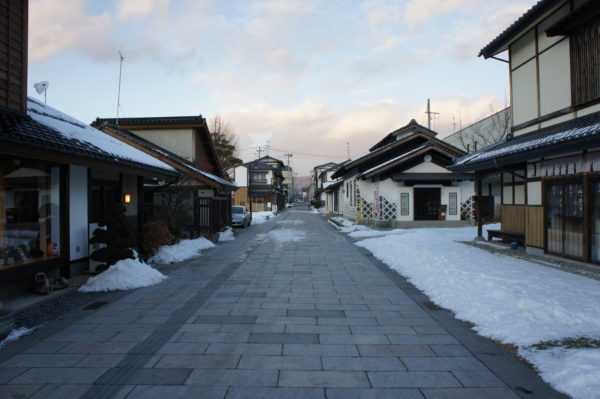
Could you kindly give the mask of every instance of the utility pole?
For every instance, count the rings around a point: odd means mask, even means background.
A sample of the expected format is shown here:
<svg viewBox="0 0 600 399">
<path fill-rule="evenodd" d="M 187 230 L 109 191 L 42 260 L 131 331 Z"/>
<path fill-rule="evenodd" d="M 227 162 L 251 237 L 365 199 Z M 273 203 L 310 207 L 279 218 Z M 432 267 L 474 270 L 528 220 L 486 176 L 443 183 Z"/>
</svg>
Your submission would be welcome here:
<svg viewBox="0 0 600 399">
<path fill-rule="evenodd" d="M 347 153 L 347 159 L 350 159 L 350 146 L 348 141 L 346 144 L 347 149 L 346 147 Z"/>
<path fill-rule="evenodd" d="M 260 146 L 259 146 L 257 150 L 258 156 L 259 159 L 261 156 L 262 151 L 263 151 Z"/>
<path fill-rule="evenodd" d="M 456 121 L 454 116 L 452 117 L 453 121 L 453 133 L 457 132 L 456 131 Z"/>
<path fill-rule="evenodd" d="M 119 50 L 120 64 L 119 71 L 118 92 L 117 102 L 116 119 L 116 125 L 118 126 L 119 117 L 120 99 L 121 84 L 122 68 L 124 58 Z"/>
<path fill-rule="evenodd" d="M 430 99 L 427 99 L 427 111 L 426 111 L 428 123 L 428 129 L 432 130 L 431 129 L 432 115 L 439 115 L 439 113 L 437 112 L 432 112 L 431 110 L 430 103 Z"/>
<path fill-rule="evenodd" d="M 292 194 L 293 196 L 293 172 L 290 166 L 290 158 L 293 157 L 293 154 L 289 153 L 284 154 L 284 155 L 287 159 L 288 172 L 290 173 L 291 186 L 292 187 L 288 188 L 288 202 L 291 202 Z"/>
</svg>

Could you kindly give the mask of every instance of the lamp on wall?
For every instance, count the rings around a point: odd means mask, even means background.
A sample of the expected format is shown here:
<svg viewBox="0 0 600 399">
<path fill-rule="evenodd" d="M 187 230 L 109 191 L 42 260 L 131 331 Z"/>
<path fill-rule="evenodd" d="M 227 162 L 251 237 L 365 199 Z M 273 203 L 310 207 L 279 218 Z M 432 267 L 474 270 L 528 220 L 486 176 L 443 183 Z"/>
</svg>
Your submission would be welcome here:
<svg viewBox="0 0 600 399">
<path fill-rule="evenodd" d="M 124 194 L 124 203 L 126 204 L 130 204 L 131 202 L 131 194 Z"/>
</svg>

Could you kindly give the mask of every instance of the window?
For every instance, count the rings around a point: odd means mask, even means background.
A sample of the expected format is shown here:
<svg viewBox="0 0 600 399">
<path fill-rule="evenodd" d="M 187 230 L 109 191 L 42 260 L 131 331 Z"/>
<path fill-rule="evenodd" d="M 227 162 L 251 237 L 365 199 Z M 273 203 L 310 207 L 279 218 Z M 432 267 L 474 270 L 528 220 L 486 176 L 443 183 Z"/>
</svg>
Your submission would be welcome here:
<svg viewBox="0 0 600 399">
<path fill-rule="evenodd" d="M 401 193 L 401 216 L 407 216 L 410 214 L 409 201 L 409 193 Z"/>
<path fill-rule="evenodd" d="M 251 182 L 254 183 L 261 183 L 266 184 L 267 182 L 267 173 L 265 172 L 253 172 L 251 175 Z"/>
<path fill-rule="evenodd" d="M 547 212 L 546 216 L 547 236 L 547 248 L 548 252 L 576 258 L 583 258 L 583 185 L 581 182 L 561 182 L 550 184 L 547 191 Z"/>
<path fill-rule="evenodd" d="M 19 159 L 0 158 L 0 268 L 24 264 L 59 256 L 61 250 L 60 235 L 61 231 L 60 216 L 60 167 L 42 162 Z"/>
<path fill-rule="evenodd" d="M 449 215 L 457 215 L 457 193 L 455 192 L 450 192 L 449 195 Z"/>
</svg>

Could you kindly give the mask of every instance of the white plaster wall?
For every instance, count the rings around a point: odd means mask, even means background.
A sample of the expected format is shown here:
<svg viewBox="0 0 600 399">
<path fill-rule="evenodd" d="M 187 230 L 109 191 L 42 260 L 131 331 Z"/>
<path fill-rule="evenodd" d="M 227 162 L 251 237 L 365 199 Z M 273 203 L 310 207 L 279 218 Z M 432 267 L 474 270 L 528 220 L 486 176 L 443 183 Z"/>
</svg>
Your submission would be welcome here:
<svg viewBox="0 0 600 399">
<path fill-rule="evenodd" d="M 432 162 L 423 162 L 415 166 L 404 171 L 402 173 L 451 173 L 449 170 Z"/>
<path fill-rule="evenodd" d="M 342 188 L 340 191 L 340 209 L 344 217 L 352 220 L 356 219 L 356 207 L 351 205 L 352 185 L 353 179 L 348 179 L 344 180 Z M 346 184 L 348 184 L 348 190 L 347 192 Z"/>
<path fill-rule="evenodd" d="M 122 186 L 122 190 L 123 194 L 131 194 L 131 202 L 128 204 L 124 204 L 126 208 L 126 216 L 136 216 L 138 209 L 137 177 L 132 175 L 123 175 Z"/>
<path fill-rule="evenodd" d="M 516 125 L 537 118 L 537 85 L 536 78 L 535 61 L 533 59 L 512 72 L 512 94 L 513 124 Z"/>
<path fill-rule="evenodd" d="M 504 186 L 503 189 L 503 204 L 508 205 L 512 204 L 512 191 L 513 191 L 511 186 Z"/>
<path fill-rule="evenodd" d="M 240 187 L 246 187 L 248 184 L 248 171 L 247 167 L 243 166 L 239 166 L 234 169 L 234 183 Z"/>
<path fill-rule="evenodd" d="M 568 39 L 563 41 L 539 55 L 540 90 L 541 116 L 567 107 L 571 105 L 570 75 L 570 57 Z"/>
<path fill-rule="evenodd" d="M 560 36 L 548 37 L 545 32 L 551 26 L 564 16 L 568 14 L 570 5 L 567 3 L 546 19 L 538 25 L 538 47 L 540 52 L 562 39 L 564 37 Z"/>
<path fill-rule="evenodd" d="M 441 204 L 447 206 L 446 215 L 446 220 L 453 221 L 460 220 L 461 214 L 460 210 L 461 200 L 461 188 L 458 186 L 446 186 L 441 188 L 440 193 L 441 191 Z M 450 193 L 457 193 L 456 199 L 457 197 L 456 210 L 456 215 L 450 215 L 450 211 L 449 200 Z"/>
<path fill-rule="evenodd" d="M 164 129 L 153 130 L 130 130 L 134 133 L 190 161 L 195 161 L 195 147 L 193 131 L 192 129 L 174 129 L 170 130 Z"/>
<path fill-rule="evenodd" d="M 590 114 L 596 112 L 600 111 L 600 104 L 595 104 L 597 105 L 590 106 L 577 111 L 577 116 L 582 116 Z"/>
<path fill-rule="evenodd" d="M 511 64 L 512 67 L 516 67 L 520 65 L 529 59 L 535 56 L 535 41 L 534 30 L 531 30 L 520 39 L 513 44 L 510 48 Z"/>
<path fill-rule="evenodd" d="M 541 128 L 542 128 L 570 120 L 574 118 L 574 117 L 573 113 L 569 113 L 552 119 L 541 123 Z"/>
<path fill-rule="evenodd" d="M 474 183 L 473 181 L 461 181 L 457 183 L 457 185 L 460 190 L 460 194 L 459 198 L 460 204 L 464 202 L 475 194 L 475 190 Z"/>
<path fill-rule="evenodd" d="M 516 136 L 522 135 L 539 129 L 537 123 L 536 125 L 530 126 L 526 128 L 521 129 L 513 132 L 513 135 Z"/>
<path fill-rule="evenodd" d="M 521 205 L 525 204 L 525 186 L 526 185 L 523 184 L 519 185 L 515 185 L 514 189 L 515 191 L 515 204 L 517 205 Z"/>
<path fill-rule="evenodd" d="M 403 186 L 398 186 L 398 192 L 396 198 L 397 203 L 398 201 L 398 215 L 397 220 L 402 221 L 414 221 L 414 191 L 413 187 Z M 401 215 L 401 193 L 409 193 L 409 215 Z"/>
<path fill-rule="evenodd" d="M 539 180 L 535 182 L 527 182 L 527 195 L 528 205 L 542 205 L 542 184 Z"/>
<path fill-rule="evenodd" d="M 88 257 L 88 169 L 82 166 L 70 165 L 69 176 L 69 214 L 70 242 L 70 261 Z"/>
</svg>

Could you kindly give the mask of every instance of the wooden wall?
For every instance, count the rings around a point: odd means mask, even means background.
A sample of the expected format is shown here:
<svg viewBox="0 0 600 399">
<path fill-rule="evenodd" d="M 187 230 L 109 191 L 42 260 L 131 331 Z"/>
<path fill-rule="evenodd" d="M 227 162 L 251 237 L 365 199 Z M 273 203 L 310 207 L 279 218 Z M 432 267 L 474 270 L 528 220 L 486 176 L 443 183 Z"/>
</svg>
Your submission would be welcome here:
<svg viewBox="0 0 600 399">
<path fill-rule="evenodd" d="M 525 245 L 540 248 L 544 248 L 544 212 L 542 206 L 527 206 L 525 213 Z"/>
<path fill-rule="evenodd" d="M 5 0 L 0 3 L 0 106 L 6 107 L 21 112 L 26 112 L 27 74 L 27 42 L 28 0 Z"/>
<path fill-rule="evenodd" d="M 522 233 L 526 233 L 525 213 L 525 205 L 502 205 L 502 218 L 501 229 L 505 231 Z"/>
<path fill-rule="evenodd" d="M 248 187 L 239 187 L 234 193 L 233 204 L 231 205 L 244 206 L 249 207 L 248 198 Z"/>
</svg>

